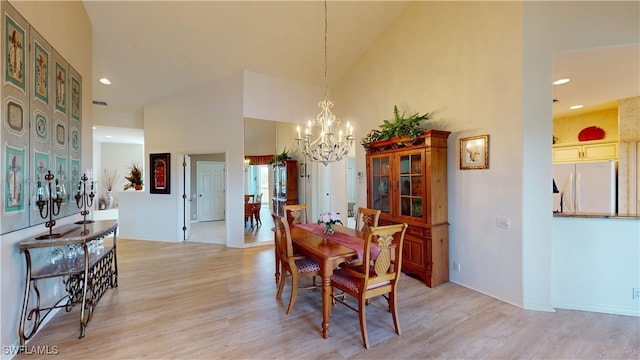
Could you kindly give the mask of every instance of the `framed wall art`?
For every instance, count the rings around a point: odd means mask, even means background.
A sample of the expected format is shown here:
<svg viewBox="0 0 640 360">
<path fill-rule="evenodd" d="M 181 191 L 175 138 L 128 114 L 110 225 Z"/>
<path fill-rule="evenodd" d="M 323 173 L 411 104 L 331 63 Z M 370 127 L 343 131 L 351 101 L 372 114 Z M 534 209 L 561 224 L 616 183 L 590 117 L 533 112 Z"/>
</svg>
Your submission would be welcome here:
<svg viewBox="0 0 640 360">
<path fill-rule="evenodd" d="M 157 154 L 150 154 L 150 165 L 151 171 L 150 180 L 151 184 L 150 189 L 150 193 L 161 194 L 170 194 L 170 153 L 159 153 Z"/>
<path fill-rule="evenodd" d="M 460 169 L 466 170 L 469 169 L 488 169 L 489 165 L 489 135 L 481 135 L 479 136 L 460 138 Z"/>
</svg>

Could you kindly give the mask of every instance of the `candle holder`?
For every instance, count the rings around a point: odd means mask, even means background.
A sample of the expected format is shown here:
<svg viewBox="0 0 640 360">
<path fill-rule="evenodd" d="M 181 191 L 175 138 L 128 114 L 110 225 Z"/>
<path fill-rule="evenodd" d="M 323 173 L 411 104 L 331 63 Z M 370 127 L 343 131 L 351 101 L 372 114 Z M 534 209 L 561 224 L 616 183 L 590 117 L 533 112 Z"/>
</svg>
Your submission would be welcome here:
<svg viewBox="0 0 640 360">
<path fill-rule="evenodd" d="M 64 187 L 60 184 L 58 179 L 55 179 L 55 192 L 52 194 L 52 180 L 54 180 L 54 176 L 50 171 L 43 177 L 47 182 L 46 188 L 43 188 L 41 181 L 38 179 L 37 188 L 37 192 L 38 200 L 36 200 L 36 205 L 38 206 L 40 215 L 42 219 L 50 218 L 45 224 L 45 227 L 49 229 L 49 233 L 35 238 L 39 240 L 46 239 L 52 239 L 61 237 L 61 234 L 57 233 L 53 233 L 53 228 L 57 222 L 52 217 L 59 215 L 60 210 L 63 199 Z"/>
<path fill-rule="evenodd" d="M 82 174 L 81 180 L 78 184 L 77 194 L 75 195 L 76 203 L 79 209 L 82 209 L 80 213 L 83 217 L 83 220 L 74 223 L 77 224 L 84 224 L 93 223 L 95 220 L 87 220 L 86 217 L 90 211 L 86 208 L 93 206 L 93 200 L 95 196 L 93 189 L 93 181 L 91 181 L 91 187 L 89 195 L 86 191 L 87 190 L 86 185 L 88 178 L 86 174 Z"/>
</svg>

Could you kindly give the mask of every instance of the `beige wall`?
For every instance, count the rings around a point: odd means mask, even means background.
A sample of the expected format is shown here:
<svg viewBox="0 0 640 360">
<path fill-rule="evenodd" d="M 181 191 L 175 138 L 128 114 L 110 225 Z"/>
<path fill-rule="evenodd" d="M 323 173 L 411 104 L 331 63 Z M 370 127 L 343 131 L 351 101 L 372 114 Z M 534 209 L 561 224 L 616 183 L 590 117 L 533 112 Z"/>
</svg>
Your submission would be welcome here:
<svg viewBox="0 0 640 360">
<path fill-rule="evenodd" d="M 522 304 L 521 208 L 522 174 L 518 169 L 522 161 L 522 7 L 516 2 L 493 3 L 419 2 L 411 5 L 356 64 L 334 91 L 337 113 L 356 125 L 356 139 L 363 137 L 367 132 L 393 116 L 394 104 L 407 113 L 434 112 L 434 119 L 429 126 L 439 129 L 452 131 L 448 143 L 448 170 L 450 241 L 450 261 L 461 263 L 462 273 L 451 273 L 452 280 L 516 304 Z M 490 168 L 486 170 L 458 170 L 458 146 L 460 137 L 490 134 Z M 511 218 L 512 229 L 507 231 L 494 227 L 497 215 Z M 365 171 L 363 147 L 356 145 L 356 171 Z M 357 203 L 366 204 L 366 188 L 357 187 Z"/>
</svg>

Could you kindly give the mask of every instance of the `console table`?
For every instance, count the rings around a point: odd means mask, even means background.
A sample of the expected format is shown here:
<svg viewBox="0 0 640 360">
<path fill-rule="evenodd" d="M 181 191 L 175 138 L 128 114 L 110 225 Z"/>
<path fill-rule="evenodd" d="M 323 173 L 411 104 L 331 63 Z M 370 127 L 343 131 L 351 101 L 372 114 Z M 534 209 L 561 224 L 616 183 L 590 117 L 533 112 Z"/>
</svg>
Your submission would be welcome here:
<svg viewBox="0 0 640 360">
<path fill-rule="evenodd" d="M 84 336 L 86 327 L 99 300 L 108 288 L 117 287 L 117 260 L 116 256 L 117 220 L 104 220 L 86 224 L 76 224 L 66 225 L 55 228 L 57 238 L 38 239 L 34 238 L 26 239 L 18 243 L 20 252 L 24 253 L 26 262 L 25 288 L 19 329 L 20 345 L 22 349 L 26 343 L 37 331 L 42 322 L 53 309 L 60 308 L 70 311 L 74 305 L 81 304 L 80 315 L 80 339 Z M 42 306 L 37 281 L 61 276 L 67 293 L 52 306 Z M 32 264 L 31 252 L 42 248 L 56 248 L 59 256 L 53 264 L 50 260 L 54 255 L 50 253 L 45 264 Z M 102 244 L 103 239 L 113 233 L 111 244 Z M 32 291 L 36 298 L 29 304 Z M 64 257 L 62 248 L 66 248 L 67 252 Z M 30 325 L 30 329 L 25 328 Z"/>
</svg>

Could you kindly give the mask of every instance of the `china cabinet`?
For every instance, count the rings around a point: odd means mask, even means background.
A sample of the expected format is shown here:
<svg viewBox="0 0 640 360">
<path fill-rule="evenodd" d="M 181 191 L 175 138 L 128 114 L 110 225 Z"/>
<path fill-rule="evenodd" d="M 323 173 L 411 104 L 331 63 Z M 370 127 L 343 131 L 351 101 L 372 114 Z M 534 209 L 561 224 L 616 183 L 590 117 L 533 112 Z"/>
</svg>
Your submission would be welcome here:
<svg viewBox="0 0 640 360">
<path fill-rule="evenodd" d="M 298 203 L 298 191 L 297 187 L 298 182 L 297 175 L 297 160 L 286 160 L 277 162 L 272 165 L 273 173 L 273 186 L 272 211 L 280 216 L 284 216 L 283 209 L 284 205 Z"/>
<path fill-rule="evenodd" d="M 406 222 L 409 226 L 405 235 L 402 270 L 406 273 L 417 275 L 430 287 L 434 287 L 449 280 L 448 260 L 448 235 L 449 227 L 447 209 L 447 139 L 450 132 L 434 130 L 425 130 L 423 135 L 412 140 L 408 137 L 399 137 L 371 143 L 367 149 L 366 161 L 367 171 L 367 207 L 381 210 L 379 225 L 385 225 Z"/>
</svg>

